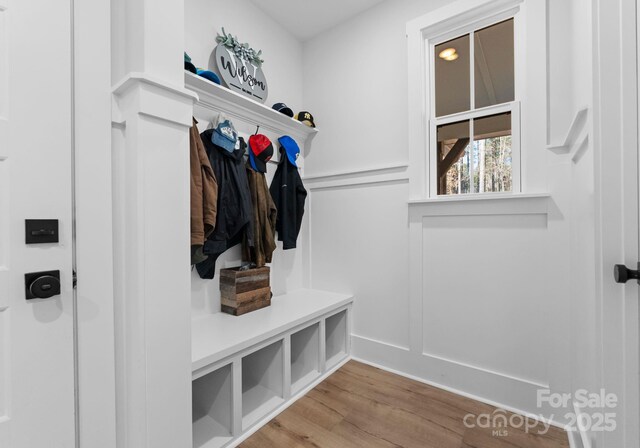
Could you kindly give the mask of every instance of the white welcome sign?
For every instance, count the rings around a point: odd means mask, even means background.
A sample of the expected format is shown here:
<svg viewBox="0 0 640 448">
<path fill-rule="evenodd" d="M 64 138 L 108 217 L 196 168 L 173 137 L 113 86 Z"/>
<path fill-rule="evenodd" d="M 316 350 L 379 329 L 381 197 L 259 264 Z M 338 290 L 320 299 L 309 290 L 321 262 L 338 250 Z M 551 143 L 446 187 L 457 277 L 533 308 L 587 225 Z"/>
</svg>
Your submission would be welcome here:
<svg viewBox="0 0 640 448">
<path fill-rule="evenodd" d="M 261 68 L 254 64 L 241 58 L 237 57 L 233 50 L 220 43 L 216 48 L 215 55 L 218 72 L 226 86 L 231 89 L 262 103 L 266 102 L 268 95 L 268 88 L 266 79 Z"/>
</svg>

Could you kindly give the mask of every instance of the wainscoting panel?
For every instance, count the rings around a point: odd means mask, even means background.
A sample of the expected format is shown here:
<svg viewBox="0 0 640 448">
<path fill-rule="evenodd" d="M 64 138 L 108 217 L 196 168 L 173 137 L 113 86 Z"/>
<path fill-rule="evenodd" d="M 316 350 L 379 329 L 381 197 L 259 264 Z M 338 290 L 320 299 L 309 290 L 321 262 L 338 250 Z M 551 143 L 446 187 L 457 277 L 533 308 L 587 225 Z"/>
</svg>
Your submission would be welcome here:
<svg viewBox="0 0 640 448">
<path fill-rule="evenodd" d="M 408 223 L 408 182 L 402 179 L 388 182 L 353 185 L 326 186 L 321 189 L 312 189 L 310 209 L 311 232 L 311 281 L 314 288 L 355 294 L 356 299 L 354 310 L 354 333 L 364 337 L 390 344 L 400 349 L 407 348 L 409 344 L 409 318 Z"/>
<path fill-rule="evenodd" d="M 545 270 L 547 223 L 547 215 L 494 215 L 490 216 L 461 216 L 425 217 L 423 221 L 423 353 L 439 358 L 444 358 L 537 383 L 544 383 L 546 375 L 545 347 L 538 343 L 540 328 L 546 327 L 545 308 L 547 293 Z"/>
<path fill-rule="evenodd" d="M 406 168 L 393 165 L 388 168 L 308 178 L 310 229 L 310 274 L 312 287 L 354 294 L 353 357 L 358 359 L 512 411 L 544 417 L 559 424 L 564 421 L 553 409 L 539 408 L 535 401 L 539 389 L 568 389 L 557 365 L 567 353 L 562 341 L 554 339 L 566 313 L 559 300 L 565 295 L 562 282 L 557 279 L 565 261 L 564 220 L 555 197 L 544 193 L 461 198 L 445 198 L 410 201 Z"/>
</svg>

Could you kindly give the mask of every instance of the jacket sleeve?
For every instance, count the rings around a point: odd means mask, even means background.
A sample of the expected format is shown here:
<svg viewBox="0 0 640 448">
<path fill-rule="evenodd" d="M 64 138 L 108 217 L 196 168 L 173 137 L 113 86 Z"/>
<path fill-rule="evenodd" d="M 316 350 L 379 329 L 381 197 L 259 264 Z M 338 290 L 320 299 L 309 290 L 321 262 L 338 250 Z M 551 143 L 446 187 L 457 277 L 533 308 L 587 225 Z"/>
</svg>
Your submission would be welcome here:
<svg viewBox="0 0 640 448">
<path fill-rule="evenodd" d="M 279 236 L 279 240 L 281 240 L 281 231 L 282 233 L 281 225 L 283 205 L 282 202 L 281 186 L 282 184 L 281 180 L 282 178 L 282 167 L 280 164 L 277 169 L 273 179 L 269 190 L 275 206 L 277 210 L 276 221 L 276 230 Z"/>
<path fill-rule="evenodd" d="M 296 180 L 297 169 L 289 164 L 285 161 L 286 166 L 283 169 L 282 182 L 283 186 L 281 190 L 282 199 L 281 200 L 282 204 L 279 210 L 280 223 L 279 238 L 283 243 L 283 250 L 296 249 L 297 231 L 296 233 L 297 224 Z"/>
<path fill-rule="evenodd" d="M 297 240 L 301 229 L 304 212 L 305 205 L 307 194 L 307 192 L 300 177 L 298 172 L 296 170 L 296 178 L 295 199 L 296 203 L 295 212 L 296 210 L 295 219 L 296 219 L 295 226 L 295 239 Z"/>
<path fill-rule="evenodd" d="M 200 162 L 198 144 L 201 143 L 200 136 L 197 129 L 195 118 L 190 133 L 190 207 L 191 229 L 191 246 L 203 246 L 206 237 L 203 207 L 203 173 Z"/>
</svg>

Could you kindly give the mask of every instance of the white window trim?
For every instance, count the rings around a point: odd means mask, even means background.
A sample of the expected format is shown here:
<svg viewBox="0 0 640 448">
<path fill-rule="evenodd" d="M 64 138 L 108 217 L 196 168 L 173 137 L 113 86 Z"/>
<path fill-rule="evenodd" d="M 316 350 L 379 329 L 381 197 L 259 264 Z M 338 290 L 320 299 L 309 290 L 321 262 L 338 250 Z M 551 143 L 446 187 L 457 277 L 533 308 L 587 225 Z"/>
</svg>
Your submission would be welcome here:
<svg viewBox="0 0 640 448">
<path fill-rule="evenodd" d="M 525 0 L 461 0 L 407 23 L 409 71 L 409 133 L 410 155 L 410 192 L 412 200 L 427 198 L 437 198 L 437 173 L 435 149 L 435 119 L 434 82 L 433 56 L 435 45 L 507 19 L 514 18 L 516 30 L 521 30 L 522 19 L 521 6 Z M 486 116 L 490 109 L 496 113 L 512 111 L 512 135 L 513 191 L 505 195 L 522 193 L 522 177 L 519 92 L 521 83 L 518 73 L 521 59 L 522 31 L 516 31 L 514 44 L 516 48 L 515 61 L 516 66 L 515 95 L 516 101 L 486 108 L 438 118 L 437 124 L 460 121 L 477 116 Z M 473 197 L 496 193 L 472 193 L 458 196 Z"/>
</svg>

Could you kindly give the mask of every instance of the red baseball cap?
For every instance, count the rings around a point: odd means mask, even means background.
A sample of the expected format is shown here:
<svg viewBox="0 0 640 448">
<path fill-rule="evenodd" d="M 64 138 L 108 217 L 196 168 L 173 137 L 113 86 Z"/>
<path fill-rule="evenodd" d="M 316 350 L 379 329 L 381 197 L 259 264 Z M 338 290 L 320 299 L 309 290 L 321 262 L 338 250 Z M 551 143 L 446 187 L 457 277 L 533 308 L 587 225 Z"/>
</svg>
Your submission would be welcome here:
<svg viewBox="0 0 640 448">
<path fill-rule="evenodd" d="M 272 157 L 274 152 L 272 142 L 264 135 L 260 134 L 256 134 L 249 137 L 249 158 L 251 166 L 254 170 L 265 174 L 267 170 L 267 163 Z"/>
</svg>

